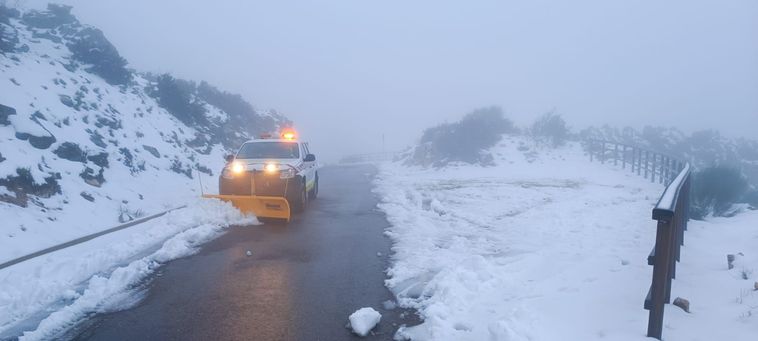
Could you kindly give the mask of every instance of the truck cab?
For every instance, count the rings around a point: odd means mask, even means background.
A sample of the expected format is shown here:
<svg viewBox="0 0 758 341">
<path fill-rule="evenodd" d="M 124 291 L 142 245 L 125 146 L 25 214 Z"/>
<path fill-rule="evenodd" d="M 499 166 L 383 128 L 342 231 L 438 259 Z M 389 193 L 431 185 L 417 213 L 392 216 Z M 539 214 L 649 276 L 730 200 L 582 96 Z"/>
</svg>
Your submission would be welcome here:
<svg viewBox="0 0 758 341">
<path fill-rule="evenodd" d="M 318 195 L 318 167 L 315 156 L 311 151 L 308 143 L 298 140 L 294 132 L 284 131 L 277 140 L 266 136 L 245 142 L 235 154 L 227 156 L 227 162 L 219 178 L 219 191 L 221 195 L 245 196 L 285 197 L 295 213 L 304 210 L 309 200 L 315 199 Z"/>
</svg>

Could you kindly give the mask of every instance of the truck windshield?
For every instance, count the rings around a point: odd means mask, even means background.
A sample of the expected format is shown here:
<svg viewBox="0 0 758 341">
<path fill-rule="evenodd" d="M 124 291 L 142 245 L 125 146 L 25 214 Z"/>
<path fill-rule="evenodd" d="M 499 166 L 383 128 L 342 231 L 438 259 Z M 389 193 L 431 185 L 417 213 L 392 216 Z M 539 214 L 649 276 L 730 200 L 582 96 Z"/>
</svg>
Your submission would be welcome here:
<svg viewBox="0 0 758 341">
<path fill-rule="evenodd" d="M 244 144 L 239 151 L 236 157 L 239 159 L 296 159 L 300 157 L 298 142 L 273 142 L 257 142 Z"/>
</svg>

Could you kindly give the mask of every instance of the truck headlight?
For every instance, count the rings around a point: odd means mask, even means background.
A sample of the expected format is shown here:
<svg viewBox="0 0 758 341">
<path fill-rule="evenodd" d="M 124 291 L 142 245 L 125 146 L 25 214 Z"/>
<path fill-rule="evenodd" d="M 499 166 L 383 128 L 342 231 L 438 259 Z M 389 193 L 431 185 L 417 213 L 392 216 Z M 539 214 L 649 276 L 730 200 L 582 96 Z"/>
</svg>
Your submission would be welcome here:
<svg viewBox="0 0 758 341">
<path fill-rule="evenodd" d="M 232 172 L 233 173 L 238 175 L 239 174 L 243 173 L 245 170 L 245 169 L 244 165 L 238 162 L 233 162 L 230 167 Z"/>
<path fill-rule="evenodd" d="M 270 173 L 274 173 L 279 170 L 279 168 L 277 164 L 273 163 L 266 163 L 264 167 L 265 172 Z"/>
</svg>

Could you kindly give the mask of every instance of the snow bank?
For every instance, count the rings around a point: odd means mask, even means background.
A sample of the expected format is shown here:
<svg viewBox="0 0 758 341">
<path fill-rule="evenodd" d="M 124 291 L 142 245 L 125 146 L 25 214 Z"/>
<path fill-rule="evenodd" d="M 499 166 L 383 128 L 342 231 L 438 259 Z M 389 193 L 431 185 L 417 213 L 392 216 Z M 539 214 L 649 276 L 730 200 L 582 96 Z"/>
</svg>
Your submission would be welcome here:
<svg viewBox="0 0 758 341">
<path fill-rule="evenodd" d="M 371 307 L 365 307 L 356 311 L 349 316 L 349 321 L 353 332 L 361 336 L 367 336 L 370 331 L 379 323 L 382 315 Z"/>
<path fill-rule="evenodd" d="M 654 243 L 655 223 L 651 218 L 651 210 L 664 188 L 612 165 L 589 162 L 579 146 L 572 145 L 556 150 L 540 150 L 519 139 L 506 137 L 492 152 L 497 158 L 495 167 L 458 166 L 435 170 L 384 165 L 377 177 L 375 190 L 381 197 L 379 207 L 386 213 L 391 226 L 385 233 L 393 240 L 392 264 L 388 271 L 387 286 L 396 294 L 401 307 L 417 309 L 424 321 L 420 326 L 399 329 L 397 337 L 421 340 L 645 340 L 648 312 L 642 308 L 653 270 L 645 261 Z M 758 266 L 754 259 L 749 261 L 745 250 L 758 250 L 758 232 L 735 228 L 728 230 L 720 228 L 735 221 L 693 223 L 685 238 L 686 243 L 673 293 L 692 300 L 694 313 L 686 314 L 668 305 L 665 335 L 671 340 L 718 339 L 713 332 L 730 329 L 740 341 L 756 334 L 756 321 L 749 304 L 735 304 L 740 289 L 752 288 L 754 280 L 743 280 L 725 287 L 723 281 L 735 281 L 736 271 L 729 277 L 717 265 L 726 266 L 726 249 L 715 251 L 710 245 L 709 238 L 719 238 L 734 248 L 730 253 L 743 252 L 749 269 Z M 697 233 L 699 224 L 713 225 L 708 235 Z M 714 320 L 720 323 L 717 329 L 708 316 L 730 312 Z M 707 313 L 695 311 L 704 303 L 712 304 Z M 701 248 L 714 254 L 691 256 Z M 757 295 L 742 294 L 745 303 Z M 712 274 L 716 269 L 722 272 L 719 281 Z M 689 274 L 701 274 L 696 278 L 688 278 Z M 682 289 L 691 286 L 692 294 Z M 758 220 L 754 214 L 752 227 Z"/>
<path fill-rule="evenodd" d="M 128 305 L 142 281 L 164 262 L 193 253 L 199 245 L 215 237 L 227 226 L 241 224 L 257 224 L 256 218 L 243 216 L 229 204 L 214 200 L 196 200 L 186 209 L 171 212 L 152 221 L 1 270 L 0 277 L 0 337 L 19 335 L 23 332 L 22 340 L 32 340 L 52 338 L 92 313 L 103 312 Z"/>
</svg>

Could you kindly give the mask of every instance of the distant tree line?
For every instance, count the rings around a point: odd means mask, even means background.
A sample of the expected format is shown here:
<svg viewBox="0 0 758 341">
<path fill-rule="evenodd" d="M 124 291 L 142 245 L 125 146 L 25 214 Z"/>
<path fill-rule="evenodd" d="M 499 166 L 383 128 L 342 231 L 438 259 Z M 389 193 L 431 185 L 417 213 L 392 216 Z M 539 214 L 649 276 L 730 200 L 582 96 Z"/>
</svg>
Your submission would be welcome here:
<svg viewBox="0 0 758 341">
<path fill-rule="evenodd" d="M 155 98 L 159 105 L 186 125 L 197 129 L 200 133 L 191 145 L 196 148 L 202 149 L 212 144 L 220 143 L 230 150 L 236 148 L 245 141 L 259 134 L 272 132 L 280 125 L 286 125 L 290 123 L 287 119 L 275 112 L 261 112 L 256 109 L 240 95 L 222 91 L 206 82 L 197 83 L 190 81 L 176 78 L 167 73 L 160 75 L 144 75 L 151 82 L 145 90 L 151 97 Z M 209 118 L 209 105 L 220 109 L 226 117 L 220 118 Z"/>
</svg>

